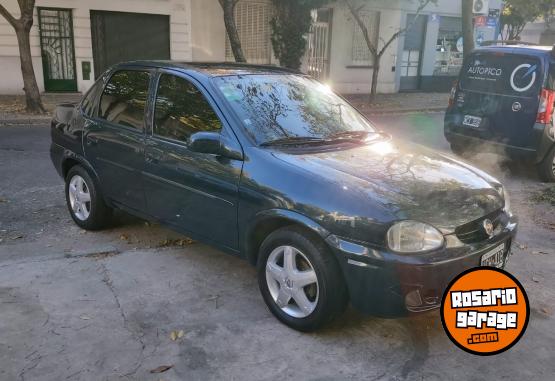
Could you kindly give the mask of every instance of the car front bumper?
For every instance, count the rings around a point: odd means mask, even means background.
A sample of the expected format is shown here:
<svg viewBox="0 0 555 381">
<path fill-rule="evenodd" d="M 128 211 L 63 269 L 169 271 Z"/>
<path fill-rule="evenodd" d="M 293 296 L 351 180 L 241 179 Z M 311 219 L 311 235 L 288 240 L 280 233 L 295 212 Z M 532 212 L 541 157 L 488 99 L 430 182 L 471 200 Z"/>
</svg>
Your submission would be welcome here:
<svg viewBox="0 0 555 381">
<path fill-rule="evenodd" d="M 448 247 L 436 252 L 418 255 L 400 255 L 373 249 L 346 241 L 331 235 L 327 240 L 339 261 L 349 290 L 352 305 L 361 312 L 384 317 L 398 317 L 439 308 L 444 291 L 452 280 L 464 270 L 481 266 L 481 256 L 505 242 L 503 261 L 503 268 L 511 253 L 511 245 L 517 230 L 517 218 L 511 215 L 508 222 L 493 238 L 474 244 L 466 244 L 456 247 Z"/>
</svg>

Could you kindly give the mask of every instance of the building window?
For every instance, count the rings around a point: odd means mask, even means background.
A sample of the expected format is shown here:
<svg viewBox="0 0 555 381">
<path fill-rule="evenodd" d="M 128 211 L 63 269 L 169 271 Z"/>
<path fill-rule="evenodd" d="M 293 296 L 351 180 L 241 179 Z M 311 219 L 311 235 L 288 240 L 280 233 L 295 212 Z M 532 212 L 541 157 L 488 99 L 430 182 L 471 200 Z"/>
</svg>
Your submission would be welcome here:
<svg viewBox="0 0 555 381">
<path fill-rule="evenodd" d="M 455 17 L 441 17 L 440 21 L 439 30 L 436 47 L 436 54 L 434 70 L 434 76 L 457 76 L 462 66 L 463 61 L 462 42 L 462 27 L 461 18 Z"/>
<path fill-rule="evenodd" d="M 353 18 L 353 32 L 352 55 L 352 66 L 368 66 L 373 64 L 373 60 L 362 31 L 357 22 Z M 377 46 L 379 33 L 379 28 L 380 12 L 361 12 L 361 17 L 368 32 L 371 41 L 373 42 L 374 46 Z"/>
<path fill-rule="evenodd" d="M 271 29 L 270 22 L 272 15 L 272 8 L 270 3 L 263 1 L 239 1 L 235 8 L 235 20 L 238 33 L 244 55 L 249 63 L 262 64 L 270 64 L 272 52 L 271 41 Z M 231 61 L 235 61 L 229 40 L 226 33 L 226 60 Z"/>
</svg>

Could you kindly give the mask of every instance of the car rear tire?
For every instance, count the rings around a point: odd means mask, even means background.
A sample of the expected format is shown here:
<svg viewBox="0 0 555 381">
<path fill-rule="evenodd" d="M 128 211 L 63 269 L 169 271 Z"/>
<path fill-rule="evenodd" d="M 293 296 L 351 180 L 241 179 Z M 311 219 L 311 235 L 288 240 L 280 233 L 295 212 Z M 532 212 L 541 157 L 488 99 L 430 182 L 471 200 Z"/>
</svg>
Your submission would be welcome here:
<svg viewBox="0 0 555 381">
<path fill-rule="evenodd" d="M 545 182 L 555 182 L 555 146 L 553 146 L 542 162 L 538 166 L 538 173 L 541 180 Z"/>
<path fill-rule="evenodd" d="M 70 214 L 75 223 L 80 227 L 87 230 L 98 230 L 107 226 L 112 214 L 112 209 L 107 206 L 96 183 L 86 170 L 82 166 L 76 165 L 69 170 L 66 176 L 66 183 L 65 187 L 66 201 Z"/>
<path fill-rule="evenodd" d="M 272 233 L 265 239 L 260 248 L 258 262 L 258 279 L 260 291 L 267 306 L 277 319 L 293 329 L 305 332 L 315 330 L 330 322 L 344 312 L 348 301 L 347 289 L 338 263 L 324 242 L 298 227 L 290 226 L 278 230 Z"/>
</svg>

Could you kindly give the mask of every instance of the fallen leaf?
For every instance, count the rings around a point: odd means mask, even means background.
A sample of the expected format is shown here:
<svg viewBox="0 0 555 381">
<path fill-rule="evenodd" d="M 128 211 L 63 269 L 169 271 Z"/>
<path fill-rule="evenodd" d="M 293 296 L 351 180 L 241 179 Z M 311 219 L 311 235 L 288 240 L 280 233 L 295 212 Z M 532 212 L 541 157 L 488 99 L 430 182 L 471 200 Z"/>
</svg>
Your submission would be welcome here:
<svg viewBox="0 0 555 381">
<path fill-rule="evenodd" d="M 547 308 L 543 307 L 539 310 L 543 313 L 547 315 L 551 315 L 550 311 Z"/>
<path fill-rule="evenodd" d="M 182 338 L 184 335 L 184 331 L 182 330 L 173 330 L 170 334 L 170 338 L 172 341 L 176 341 L 178 339 Z"/>
<path fill-rule="evenodd" d="M 6 203 L 9 201 L 7 199 L 1 198 L 0 199 L 0 203 Z"/>
<path fill-rule="evenodd" d="M 12 240 L 15 240 L 23 238 L 23 235 L 17 235 L 13 237 L 12 236 Z"/>
<path fill-rule="evenodd" d="M 538 283 L 541 281 L 537 278 L 533 276 L 531 277 L 533 278 L 531 278 L 533 282 Z"/>
<path fill-rule="evenodd" d="M 121 234 L 120 236 L 120 240 L 124 240 L 125 241 L 129 240 L 129 239 L 128 235 L 124 234 Z"/>
<path fill-rule="evenodd" d="M 548 255 L 550 254 L 544 251 L 533 251 L 532 254 L 539 255 Z"/>
<path fill-rule="evenodd" d="M 150 370 L 150 373 L 162 373 L 167 371 L 174 367 L 172 366 L 174 365 L 162 365 L 154 369 Z"/>
<path fill-rule="evenodd" d="M 79 317 L 81 318 L 79 319 L 86 320 L 90 320 L 91 318 L 89 316 L 83 315 Z"/>
</svg>

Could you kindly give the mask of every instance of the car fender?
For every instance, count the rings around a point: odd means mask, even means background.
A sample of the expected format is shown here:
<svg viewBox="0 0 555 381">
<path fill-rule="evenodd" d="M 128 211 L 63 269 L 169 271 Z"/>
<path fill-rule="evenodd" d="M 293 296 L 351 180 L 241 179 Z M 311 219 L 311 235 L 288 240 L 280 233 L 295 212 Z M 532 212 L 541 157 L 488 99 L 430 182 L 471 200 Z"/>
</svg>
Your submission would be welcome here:
<svg viewBox="0 0 555 381">
<path fill-rule="evenodd" d="M 330 232 L 319 224 L 309 217 L 296 211 L 284 209 L 275 208 L 261 211 L 255 214 L 255 215 L 248 224 L 243 235 L 243 246 L 246 257 L 251 264 L 255 265 L 258 254 L 257 247 L 254 247 L 252 238 L 256 230 L 265 222 L 276 221 L 276 220 L 281 222 L 278 226 L 287 225 L 287 222 L 303 227 L 316 234 L 324 240 L 330 235 Z"/>
<path fill-rule="evenodd" d="M 97 173 L 93 167 L 85 157 L 81 155 L 77 154 L 70 150 L 64 149 L 61 162 L 62 173 L 63 173 L 63 169 L 68 161 L 74 161 L 82 165 L 97 182 L 100 185 L 100 180 Z"/>
</svg>

